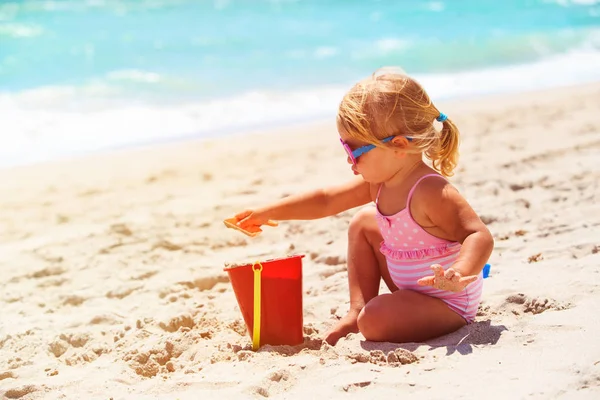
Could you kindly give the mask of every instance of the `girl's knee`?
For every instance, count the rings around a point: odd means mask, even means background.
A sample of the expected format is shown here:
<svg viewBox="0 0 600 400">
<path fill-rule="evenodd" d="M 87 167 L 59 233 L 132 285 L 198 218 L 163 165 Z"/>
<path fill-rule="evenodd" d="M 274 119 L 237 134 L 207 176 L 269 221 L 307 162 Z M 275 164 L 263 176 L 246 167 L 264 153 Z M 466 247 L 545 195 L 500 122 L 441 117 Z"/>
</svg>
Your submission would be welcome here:
<svg viewBox="0 0 600 400">
<path fill-rule="evenodd" d="M 358 316 L 357 321 L 357 325 L 360 332 L 365 338 L 365 339 L 369 340 L 371 340 L 367 337 L 370 336 L 370 326 L 369 321 L 370 317 L 367 311 L 366 312 L 366 307 L 363 307 Z"/>
<path fill-rule="evenodd" d="M 382 317 L 377 304 L 379 302 L 373 300 L 377 299 L 376 297 L 364 306 L 359 314 L 357 320 L 357 325 L 362 335 L 369 341 L 379 341 L 382 336 L 382 332 L 386 328 L 382 325 L 385 321 Z"/>
<path fill-rule="evenodd" d="M 378 232 L 377 223 L 375 219 L 375 210 L 370 207 L 369 208 L 365 208 L 357 212 L 353 217 L 350 222 L 348 232 L 349 237 L 354 238 L 360 236 L 364 237 L 364 236 L 374 232 Z"/>
</svg>

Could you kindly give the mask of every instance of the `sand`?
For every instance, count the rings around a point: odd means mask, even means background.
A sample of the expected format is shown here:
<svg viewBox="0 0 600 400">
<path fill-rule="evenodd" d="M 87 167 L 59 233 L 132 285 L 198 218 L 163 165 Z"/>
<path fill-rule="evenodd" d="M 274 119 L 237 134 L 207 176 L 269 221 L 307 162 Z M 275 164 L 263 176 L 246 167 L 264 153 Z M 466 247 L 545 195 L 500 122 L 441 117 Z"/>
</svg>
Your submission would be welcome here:
<svg viewBox="0 0 600 400">
<path fill-rule="evenodd" d="M 491 277 L 485 280 L 483 300 L 475 323 L 454 333 L 428 342 L 399 344 L 366 342 L 360 334 L 350 334 L 333 347 L 321 342 L 322 334 L 347 311 L 346 256 L 346 230 L 354 209 L 324 220 L 282 222 L 278 228 L 267 227 L 257 239 L 224 227 L 222 220 L 245 208 L 352 177 L 331 121 L 266 132 L 232 135 L 208 141 L 181 142 L 119 151 L 0 171 L 0 396 L 11 399 L 81 399 L 318 398 L 408 398 L 441 399 L 482 398 L 599 399 L 600 389 L 600 84 L 508 96 L 497 96 L 439 104 L 462 129 L 461 164 L 452 180 L 483 218 L 496 238 Z M 292 254 L 303 254 L 304 344 L 296 346 L 265 346 L 254 353 L 228 277 L 223 268 L 225 264 Z"/>
</svg>

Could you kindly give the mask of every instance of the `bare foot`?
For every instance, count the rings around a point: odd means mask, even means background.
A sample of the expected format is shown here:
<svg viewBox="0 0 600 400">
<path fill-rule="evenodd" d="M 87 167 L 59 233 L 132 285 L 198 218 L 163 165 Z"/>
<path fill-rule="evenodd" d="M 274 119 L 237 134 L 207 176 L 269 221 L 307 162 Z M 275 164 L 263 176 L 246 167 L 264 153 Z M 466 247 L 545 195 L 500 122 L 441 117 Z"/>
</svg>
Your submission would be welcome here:
<svg viewBox="0 0 600 400">
<path fill-rule="evenodd" d="M 332 327 L 325 335 L 324 339 L 329 345 L 333 346 L 337 343 L 339 339 L 345 336 L 350 333 L 358 333 L 357 319 L 358 317 L 359 311 L 351 310 Z"/>
</svg>

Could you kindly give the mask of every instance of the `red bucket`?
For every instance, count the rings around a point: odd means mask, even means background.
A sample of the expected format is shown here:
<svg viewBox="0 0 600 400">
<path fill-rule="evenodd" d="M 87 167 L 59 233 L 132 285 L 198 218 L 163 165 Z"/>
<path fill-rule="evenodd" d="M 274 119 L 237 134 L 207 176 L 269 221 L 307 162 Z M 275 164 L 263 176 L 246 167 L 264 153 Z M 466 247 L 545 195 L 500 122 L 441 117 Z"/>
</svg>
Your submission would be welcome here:
<svg viewBox="0 0 600 400">
<path fill-rule="evenodd" d="M 234 265 L 228 265 L 224 269 L 228 274 L 239 306 L 255 351 L 259 347 L 266 344 L 275 345 L 295 345 L 303 343 L 302 263 L 303 254 L 288 257 L 255 262 L 250 264 Z M 260 323 L 255 324 L 255 320 Z"/>
</svg>

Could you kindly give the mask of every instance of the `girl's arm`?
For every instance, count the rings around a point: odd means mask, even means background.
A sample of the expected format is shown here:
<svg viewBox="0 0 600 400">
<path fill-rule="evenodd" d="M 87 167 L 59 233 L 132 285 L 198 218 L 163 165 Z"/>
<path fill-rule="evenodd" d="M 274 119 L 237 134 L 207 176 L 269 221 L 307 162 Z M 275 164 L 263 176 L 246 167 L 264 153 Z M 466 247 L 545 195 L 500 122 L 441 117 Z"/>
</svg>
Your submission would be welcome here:
<svg viewBox="0 0 600 400">
<path fill-rule="evenodd" d="M 247 222 L 253 225 L 261 225 L 270 220 L 309 220 L 322 218 L 334 215 L 349 209 L 366 204 L 371 201 L 370 184 L 362 179 L 356 179 L 344 184 L 287 197 L 275 202 L 253 210 L 249 210 L 239 214 L 235 217 L 243 224 Z M 245 222 L 245 218 L 253 220 Z"/>
<path fill-rule="evenodd" d="M 370 190 L 370 184 L 361 179 L 356 179 L 344 184 L 321 189 L 302 194 L 294 195 L 285 198 L 254 211 L 255 213 L 266 216 L 270 219 L 277 220 L 309 220 L 322 218 L 335 215 L 346 210 L 366 204 L 371 201 Z"/>
<path fill-rule="evenodd" d="M 419 215 L 428 219 L 435 228 L 441 232 L 435 235 L 462 243 L 462 245 L 458 258 L 452 268 L 464 277 L 479 274 L 493 251 L 494 243 L 493 237 L 488 229 L 468 203 L 452 185 L 439 179 L 424 181 L 418 188 L 413 198 L 418 209 Z"/>
</svg>

